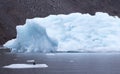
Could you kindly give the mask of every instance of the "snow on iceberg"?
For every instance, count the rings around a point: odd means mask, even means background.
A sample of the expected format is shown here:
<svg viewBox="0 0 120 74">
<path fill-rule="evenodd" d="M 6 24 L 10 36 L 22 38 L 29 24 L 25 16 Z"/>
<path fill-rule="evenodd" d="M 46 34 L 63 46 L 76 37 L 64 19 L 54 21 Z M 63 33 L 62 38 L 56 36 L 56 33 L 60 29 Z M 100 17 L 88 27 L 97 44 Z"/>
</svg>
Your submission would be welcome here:
<svg viewBox="0 0 120 74">
<path fill-rule="evenodd" d="M 94 52 L 101 52 L 116 51 L 120 51 L 120 18 L 119 18 L 115 16 L 110 16 L 106 13 L 98 12 L 93 16 L 88 14 L 74 13 L 72 13 L 68 15 L 61 14 L 57 15 L 51 15 L 47 17 L 43 18 L 36 18 L 27 20 L 26 24 L 23 26 L 18 26 L 17 29 L 17 38 L 13 40 L 9 41 L 5 44 L 3 45 L 5 46 L 13 49 L 13 51 L 20 51 L 24 52 L 28 51 L 29 52 L 48 51 L 55 51 L 55 47 L 57 51 L 71 51 Z M 57 42 L 55 41 L 56 39 L 57 41 Z M 46 33 L 45 31 L 46 28 Z M 57 44 L 58 41 L 58 46 Z M 52 40 L 53 39 L 55 40 Z"/>
</svg>

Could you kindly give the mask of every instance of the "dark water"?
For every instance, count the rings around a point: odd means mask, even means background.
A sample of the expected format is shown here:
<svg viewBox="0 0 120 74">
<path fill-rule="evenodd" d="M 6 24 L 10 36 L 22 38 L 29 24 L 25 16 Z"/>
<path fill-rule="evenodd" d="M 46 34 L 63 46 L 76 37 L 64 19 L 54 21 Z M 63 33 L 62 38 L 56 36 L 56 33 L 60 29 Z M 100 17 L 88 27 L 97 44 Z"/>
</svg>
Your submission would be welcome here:
<svg viewBox="0 0 120 74">
<path fill-rule="evenodd" d="M 34 52 L 33 54 L 31 53 L 27 54 L 29 53 L 23 53 L 25 54 L 20 53 L 18 54 L 8 54 L 0 55 L 0 74 L 120 74 L 120 53 L 56 53 L 54 56 L 53 54 L 51 55 L 47 54 L 49 55 L 37 53 L 35 54 Z M 3 66 L 15 63 L 27 63 L 26 60 L 32 60 L 32 59 L 36 60 L 36 63 L 45 64 L 49 65 L 48 66 L 47 68 L 29 69 L 8 69 L 2 68 Z"/>
</svg>

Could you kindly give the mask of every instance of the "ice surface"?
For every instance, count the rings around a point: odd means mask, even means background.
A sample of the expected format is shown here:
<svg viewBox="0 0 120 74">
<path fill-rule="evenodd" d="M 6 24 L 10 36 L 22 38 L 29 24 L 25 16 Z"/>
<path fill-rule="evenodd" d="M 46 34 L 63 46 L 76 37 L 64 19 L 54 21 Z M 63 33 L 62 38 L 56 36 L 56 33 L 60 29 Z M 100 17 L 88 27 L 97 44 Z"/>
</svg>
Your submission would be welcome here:
<svg viewBox="0 0 120 74">
<path fill-rule="evenodd" d="M 31 64 L 11 64 L 7 66 L 2 67 L 5 68 L 15 69 L 19 69 L 32 68 L 45 68 L 49 66 L 45 64 L 37 64 L 35 65 Z"/>
<path fill-rule="evenodd" d="M 12 52 L 48 52 L 55 51 L 55 50 L 57 46 L 57 42 L 49 37 L 48 36 L 46 33 L 46 32 L 45 28 L 44 28 L 38 24 L 34 22 L 31 20 L 27 20 L 25 25 L 23 26 L 21 26 L 23 25 L 17 26 L 17 38 L 15 39 L 13 39 L 7 42 L 4 46 L 11 48 L 12 48 Z"/>
<path fill-rule="evenodd" d="M 47 56 L 55 56 L 55 54 L 53 53 L 46 53 Z"/>
<path fill-rule="evenodd" d="M 34 60 L 27 60 L 27 62 L 31 62 L 32 63 L 36 61 Z"/>
<path fill-rule="evenodd" d="M 76 62 L 73 60 L 68 61 L 71 63 L 72 63 Z"/>
<path fill-rule="evenodd" d="M 61 14 L 57 15 L 51 15 L 47 17 L 43 18 L 39 18 L 27 19 L 27 21 L 25 25 L 23 26 L 17 26 L 17 38 L 9 41 L 3 46 L 5 46 L 13 49 L 13 51 L 19 52 L 29 52 L 48 51 L 55 51 L 55 47 L 57 51 L 72 51 L 91 52 L 111 52 L 116 51 L 114 52 L 120 51 L 120 18 L 119 18 L 115 16 L 110 16 L 106 13 L 98 12 L 93 16 L 88 14 L 74 13 L 72 13 L 68 15 Z M 57 44 L 58 41 L 58 46 Z M 46 28 L 46 32 L 45 30 Z"/>
</svg>

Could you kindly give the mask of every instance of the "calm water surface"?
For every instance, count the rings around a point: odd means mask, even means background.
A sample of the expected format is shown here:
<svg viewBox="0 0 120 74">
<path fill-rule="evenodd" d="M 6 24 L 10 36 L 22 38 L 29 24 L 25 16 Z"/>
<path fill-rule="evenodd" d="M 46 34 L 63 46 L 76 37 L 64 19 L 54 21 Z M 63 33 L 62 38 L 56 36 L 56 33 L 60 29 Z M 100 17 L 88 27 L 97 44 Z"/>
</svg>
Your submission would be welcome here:
<svg viewBox="0 0 120 74">
<path fill-rule="evenodd" d="M 46 53 L 48 54 L 36 53 L 20 53 L 14 54 L 8 53 L 10 54 L 0 54 L 0 74 L 120 74 L 120 53 L 58 53 L 52 54 Z M 11 64 L 24 63 L 28 63 L 27 60 L 34 60 L 39 64 L 46 64 L 49 66 L 46 68 L 30 69 L 7 69 L 3 68 L 3 66 Z"/>
</svg>

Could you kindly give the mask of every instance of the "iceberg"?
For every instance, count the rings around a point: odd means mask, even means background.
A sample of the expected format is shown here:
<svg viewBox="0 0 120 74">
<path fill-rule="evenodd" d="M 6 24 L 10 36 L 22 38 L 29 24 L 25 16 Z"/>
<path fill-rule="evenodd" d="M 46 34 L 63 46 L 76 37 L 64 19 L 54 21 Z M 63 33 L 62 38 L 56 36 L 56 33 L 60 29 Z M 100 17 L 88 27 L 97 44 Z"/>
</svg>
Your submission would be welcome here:
<svg viewBox="0 0 120 74">
<path fill-rule="evenodd" d="M 116 52 L 120 51 L 120 18 L 119 18 L 116 16 L 111 16 L 106 13 L 100 12 L 98 12 L 94 15 L 85 14 L 77 13 L 72 13 L 67 15 L 63 14 L 55 15 L 50 15 L 44 18 L 41 18 L 37 17 L 32 19 L 28 19 L 26 20 L 26 24 L 24 25 L 17 26 L 17 35 L 16 39 L 13 39 L 5 43 L 4 46 L 12 49 L 13 52 L 42 52 L 61 51 L 71 51 L 90 52 Z"/>
<path fill-rule="evenodd" d="M 55 51 L 55 50 L 57 47 L 57 41 L 54 40 L 49 37 L 48 36 L 46 32 L 45 28 L 44 28 L 38 24 L 34 22 L 31 20 L 27 20 L 25 25 L 21 25 L 16 27 L 17 31 L 17 38 L 15 39 L 13 39 L 9 41 L 5 44 L 3 45 L 10 48 L 12 48 L 12 52 L 51 52 Z"/>
</svg>

